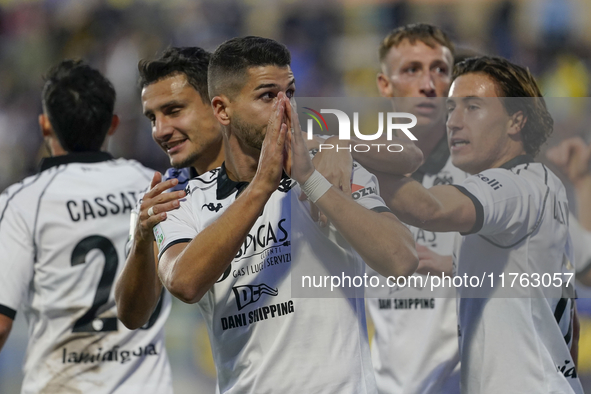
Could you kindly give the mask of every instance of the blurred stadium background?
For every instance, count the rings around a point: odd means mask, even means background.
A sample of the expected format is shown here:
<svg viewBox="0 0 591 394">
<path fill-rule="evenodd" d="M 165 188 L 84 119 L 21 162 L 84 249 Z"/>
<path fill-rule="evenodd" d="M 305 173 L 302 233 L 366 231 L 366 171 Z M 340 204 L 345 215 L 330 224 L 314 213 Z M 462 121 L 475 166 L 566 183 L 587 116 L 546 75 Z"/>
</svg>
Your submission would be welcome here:
<svg viewBox="0 0 591 394">
<path fill-rule="evenodd" d="M 167 158 L 151 140 L 149 122 L 142 117 L 137 82 L 137 63 L 140 58 L 154 55 L 168 46 L 200 46 L 212 51 L 227 38 L 243 35 L 260 35 L 274 38 L 286 44 L 292 52 L 294 73 L 297 77 L 298 96 L 345 96 L 374 97 L 378 95 L 375 85 L 375 76 L 378 69 L 377 48 L 383 36 L 394 27 L 411 22 L 427 22 L 443 27 L 455 41 L 460 53 L 466 51 L 503 56 L 528 67 L 539 79 L 546 97 L 587 97 L 591 85 L 591 3 L 587 0 L 339 0 L 245 0 L 0 0 L 0 191 L 34 172 L 38 161 L 45 154 L 36 116 L 41 112 L 40 93 L 43 84 L 42 75 L 51 65 L 66 57 L 81 57 L 103 71 L 116 87 L 118 97 L 116 110 L 122 121 L 118 132 L 109 142 L 109 151 L 117 157 L 134 158 L 160 171 L 167 169 Z M 215 375 L 205 328 L 196 307 L 176 302 L 167 329 L 167 345 L 172 364 L 176 393 L 213 393 Z M 20 370 L 27 339 L 25 324 L 21 315 L 0 357 L 0 394 L 19 393 L 22 376 Z M 590 99 L 557 102 L 556 131 L 550 146 L 566 136 L 581 135 L 589 142 Z M 580 344 L 580 375 L 591 393 L 591 321 L 590 290 L 580 290 L 579 306 L 582 317 L 582 336 Z"/>
</svg>

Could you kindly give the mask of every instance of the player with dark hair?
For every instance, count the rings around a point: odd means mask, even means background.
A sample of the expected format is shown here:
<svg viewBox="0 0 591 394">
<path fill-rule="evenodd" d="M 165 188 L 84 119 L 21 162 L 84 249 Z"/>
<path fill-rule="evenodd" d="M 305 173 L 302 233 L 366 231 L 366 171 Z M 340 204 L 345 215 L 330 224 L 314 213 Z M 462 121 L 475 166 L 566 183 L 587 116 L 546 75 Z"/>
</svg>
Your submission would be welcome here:
<svg viewBox="0 0 591 394">
<path fill-rule="evenodd" d="M 194 167 L 200 175 L 209 170 L 211 164 L 223 156 L 220 129 L 212 113 L 209 101 L 207 78 L 207 71 L 211 53 L 197 47 L 187 47 L 179 48 L 173 47 L 163 52 L 159 58 L 154 60 L 142 60 L 138 65 L 142 90 L 142 103 L 144 107 L 144 114 L 152 124 L 154 141 L 169 155 L 171 164 L 175 168 Z"/>
<path fill-rule="evenodd" d="M 68 60 L 49 71 L 42 93 L 42 105 L 45 114 L 39 117 L 45 122 L 49 122 L 54 130 L 58 141 L 65 152 L 99 152 L 104 140 L 113 123 L 118 121 L 113 116 L 113 112 L 115 100 L 115 92 L 109 81 L 101 77 L 97 71 L 93 70 L 77 61 Z M 80 88 L 85 82 L 88 88 L 82 92 Z M 92 83 L 87 82 L 85 78 L 91 78 Z M 118 124 L 114 124 L 113 130 Z M 83 97 L 78 96 L 83 93 Z"/>
<path fill-rule="evenodd" d="M 50 71 L 43 92 L 43 113 L 38 118 L 45 143 L 52 157 L 42 160 L 39 173 L 8 188 L 0 197 L 0 264 L 3 273 L 0 277 L 0 348 L 8 337 L 17 311 L 23 310 L 29 325 L 29 343 L 24 368 L 23 393 L 55 392 L 114 393 L 172 393 L 171 375 L 164 345 L 163 326 L 170 308 L 170 301 L 162 306 L 142 330 L 130 331 L 118 322 L 112 290 L 113 282 L 121 269 L 133 203 L 150 178 L 152 171 L 134 161 L 115 159 L 109 154 L 100 150 L 106 136 L 114 133 L 119 120 L 113 113 L 115 94 L 112 84 L 98 72 L 80 61 L 65 60 Z"/>
<path fill-rule="evenodd" d="M 209 103 L 207 80 L 207 71 L 211 53 L 197 47 L 173 47 L 166 50 L 156 59 L 140 61 L 138 65 L 142 90 L 142 103 L 144 115 L 151 121 L 153 139 L 167 154 L 173 167 L 166 172 L 163 178 L 155 173 L 150 189 L 141 199 L 133 214 L 129 246 L 130 253 L 122 274 L 117 282 L 115 292 L 118 308 L 118 316 L 128 328 L 137 328 L 146 323 L 158 304 L 160 297 L 168 297 L 162 290 L 162 286 L 157 274 L 152 227 L 166 218 L 166 212 L 177 207 L 189 179 L 214 169 L 223 163 L 223 152 L 221 130 Z"/>
<path fill-rule="evenodd" d="M 160 251 L 159 273 L 165 287 L 183 301 L 198 304 L 207 322 L 218 375 L 219 392 L 255 392 L 374 393 L 376 389 L 369 357 L 363 302 L 357 289 L 345 298 L 343 289 L 338 289 L 338 298 L 291 298 L 292 269 L 304 263 L 325 273 L 350 270 L 363 275 L 364 265 L 360 257 L 384 275 L 408 275 L 416 269 L 417 258 L 410 232 L 386 209 L 376 193 L 355 201 L 335 188 L 313 168 L 297 119 L 297 114 L 290 102 L 295 92 L 295 80 L 290 67 L 290 53 L 284 46 L 272 40 L 258 37 L 229 39 L 212 54 L 208 75 L 209 91 L 215 115 L 222 126 L 226 160 L 220 168 L 189 181 L 186 198 L 177 210 L 169 212 L 167 220 L 155 225 L 154 232 Z M 302 192 L 327 215 L 332 225 L 322 232 L 308 214 L 308 203 L 294 198 Z M 357 164 L 352 175 L 356 183 L 377 188 L 375 178 Z"/>
<path fill-rule="evenodd" d="M 447 134 L 453 165 L 473 175 L 460 184 L 435 186 L 427 189 L 408 177 L 396 183 L 381 182 L 383 195 L 390 208 L 406 223 L 431 231 L 459 231 L 463 236 L 457 240 L 454 251 L 454 270 L 457 278 L 494 275 L 495 283 L 486 282 L 482 288 L 466 285 L 458 287 L 458 328 L 461 362 L 461 387 L 463 393 L 525 392 L 530 393 L 583 393 L 570 352 L 574 311 L 572 295 L 558 287 L 555 291 L 535 283 L 535 278 L 546 274 L 563 277 L 566 284 L 573 259 L 567 219 L 558 213 L 569 211 L 564 187 L 558 178 L 542 164 L 533 161 L 533 157 L 552 130 L 552 120 L 530 71 L 500 58 L 478 57 L 467 59 L 456 67 L 447 104 Z M 525 272 L 532 281 L 532 285 L 502 286 L 499 276 L 503 274 L 508 278 Z"/>
</svg>

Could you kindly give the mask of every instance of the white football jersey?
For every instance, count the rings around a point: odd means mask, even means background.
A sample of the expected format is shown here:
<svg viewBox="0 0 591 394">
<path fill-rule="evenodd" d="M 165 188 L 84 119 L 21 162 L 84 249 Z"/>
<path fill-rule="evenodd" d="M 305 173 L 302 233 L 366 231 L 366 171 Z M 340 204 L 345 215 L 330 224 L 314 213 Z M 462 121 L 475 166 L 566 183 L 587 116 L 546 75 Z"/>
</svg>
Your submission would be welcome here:
<svg viewBox="0 0 591 394">
<path fill-rule="evenodd" d="M 368 311 L 374 323 L 375 333 L 371 348 L 378 389 L 381 394 L 448 394 L 459 393 L 459 354 L 457 332 L 456 291 L 450 287 L 442 287 L 435 290 L 410 287 L 376 288 L 370 287 L 366 290 Z M 438 185 L 461 183 L 468 175 L 451 164 L 446 136 L 413 177 L 427 188 Z M 426 246 L 439 255 L 446 256 L 452 255 L 456 233 L 436 233 L 409 226 L 416 243 Z M 371 271 L 373 275 L 378 275 L 375 271 Z"/>
<path fill-rule="evenodd" d="M 362 290 L 358 298 L 295 298 L 291 291 L 296 285 L 293 268 L 304 264 L 339 274 L 346 267 L 361 276 L 365 271 L 365 264 L 332 226 L 321 228 L 310 217 L 308 202 L 299 201 L 300 186 L 285 175 L 278 189 L 273 193 L 231 264 L 223 275 L 198 303 L 207 324 L 218 377 L 218 390 L 222 393 L 331 393 L 348 394 L 377 393 L 368 343 Z M 189 181 L 186 198 L 178 210 L 171 211 L 167 219 L 156 226 L 154 232 L 161 254 L 171 245 L 192 240 L 198 233 L 217 219 L 236 198 L 237 193 L 248 184 L 230 181 L 223 166 Z M 377 179 L 355 163 L 352 183 L 365 187 L 354 196 L 363 207 L 377 211 L 388 211 L 378 193 Z"/>
<path fill-rule="evenodd" d="M 556 288 L 548 279 L 555 280 L 556 275 L 565 283 L 572 271 L 573 254 L 568 227 L 568 203 L 564 187 L 558 178 L 542 164 L 533 162 L 528 156 L 519 156 L 500 168 L 490 169 L 468 178 L 457 188 L 473 200 L 478 220 L 469 235 L 458 237 L 454 255 L 455 275 L 485 277 L 485 284 L 482 288 L 458 287 L 459 338 L 462 369 L 462 393 L 583 393 L 569 350 L 572 337 L 572 295 L 560 285 Z M 489 274 L 495 281 L 491 288 Z M 513 281 L 515 274 L 521 279 Z"/>
<path fill-rule="evenodd" d="M 0 197 L 0 296 L 0 312 L 13 319 L 18 310 L 24 312 L 29 328 L 29 341 L 25 360 L 22 393 L 152 393 L 172 393 L 171 373 L 164 345 L 163 327 L 170 310 L 170 297 L 163 298 L 146 327 L 133 331 L 128 330 L 117 319 L 113 284 L 125 261 L 124 249 L 129 229 L 130 213 L 139 194 L 149 183 L 153 172 L 134 161 L 113 158 L 105 152 L 72 154 L 45 159 L 38 174 L 8 188 Z"/>
</svg>

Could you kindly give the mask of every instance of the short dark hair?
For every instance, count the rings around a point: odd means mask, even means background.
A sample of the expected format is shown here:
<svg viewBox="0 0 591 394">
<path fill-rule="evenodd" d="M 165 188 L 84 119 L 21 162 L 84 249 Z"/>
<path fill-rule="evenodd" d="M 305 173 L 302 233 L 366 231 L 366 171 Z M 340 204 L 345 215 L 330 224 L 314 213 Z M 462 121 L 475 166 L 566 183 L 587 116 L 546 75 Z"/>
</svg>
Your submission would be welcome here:
<svg viewBox="0 0 591 394">
<path fill-rule="evenodd" d="M 248 69 L 252 67 L 272 65 L 282 67 L 290 66 L 291 60 L 291 56 L 289 51 L 286 46 L 276 41 L 271 39 L 253 36 L 234 38 L 227 41 L 220 45 L 212 55 L 209 66 L 208 75 L 210 98 L 214 97 L 221 94 L 231 97 L 243 87 L 246 79 L 245 75 Z"/>
<path fill-rule="evenodd" d="M 380 62 L 384 61 L 388 53 L 392 47 L 397 47 L 403 40 L 408 39 L 410 43 L 414 45 L 416 41 L 420 41 L 432 48 L 437 44 L 448 48 L 453 56 L 455 51 L 454 45 L 443 30 L 436 26 L 424 23 L 416 23 L 402 26 L 394 29 L 384 38 L 379 48 L 379 58 Z"/>
<path fill-rule="evenodd" d="M 103 143 L 112 122 L 116 94 L 112 84 L 98 71 L 79 60 L 64 60 L 51 68 L 45 77 L 46 81 L 42 93 L 43 108 L 63 149 L 69 152 L 76 152 L 99 151 Z"/>
<path fill-rule="evenodd" d="M 211 57 L 211 53 L 199 47 L 170 47 L 163 52 L 157 59 L 143 59 L 139 61 L 138 66 L 140 77 L 139 83 L 141 88 L 171 76 L 182 74 L 186 76 L 188 82 L 200 95 L 204 103 L 209 103 L 207 75 L 208 65 Z"/>
<path fill-rule="evenodd" d="M 481 56 L 467 59 L 455 65 L 452 81 L 465 74 L 472 73 L 482 73 L 493 79 L 497 90 L 497 94 L 501 99 L 506 110 L 509 115 L 522 111 L 527 120 L 521 132 L 524 148 L 527 154 L 534 156 L 538 154 L 542 145 L 552 133 L 554 121 L 548 110 L 544 99 L 534 78 L 528 69 L 512 63 L 505 59 L 498 57 Z M 533 99 L 502 99 L 505 98 L 517 98 L 517 97 Z"/>
</svg>

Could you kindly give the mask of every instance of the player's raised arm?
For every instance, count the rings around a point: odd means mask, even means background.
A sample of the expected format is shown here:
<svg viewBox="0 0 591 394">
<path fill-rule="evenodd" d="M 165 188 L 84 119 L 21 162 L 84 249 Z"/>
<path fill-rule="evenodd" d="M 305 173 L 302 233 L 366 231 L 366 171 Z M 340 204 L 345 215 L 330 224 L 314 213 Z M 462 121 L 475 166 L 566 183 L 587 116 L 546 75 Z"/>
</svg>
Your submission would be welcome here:
<svg viewBox="0 0 591 394">
<path fill-rule="evenodd" d="M 419 182 L 407 177 L 397 177 L 381 173 L 377 173 L 380 184 L 381 194 L 389 208 L 404 222 L 417 227 L 432 231 L 441 232 L 455 231 L 462 232 L 468 232 L 473 228 L 476 221 L 476 209 L 471 199 L 457 188 L 449 185 L 436 186 L 426 190 Z"/>
<path fill-rule="evenodd" d="M 361 256 L 367 264 L 383 275 L 388 276 L 410 275 L 414 272 L 418 264 L 418 259 L 412 234 L 391 212 L 377 212 L 367 209 L 332 185 L 314 169 L 301 133 L 296 110 L 292 108 L 290 103 L 286 101 L 288 119 L 293 125 L 294 131 L 291 135 L 291 149 L 293 156 L 291 172 L 291 176 L 299 182 L 303 190 L 311 201 L 326 215 L 328 219 Z"/>
<path fill-rule="evenodd" d="M 163 285 L 175 296 L 185 302 L 190 303 L 198 302 L 220 277 L 234 258 L 271 195 L 277 188 L 282 176 L 284 157 L 284 145 L 287 127 L 283 120 L 285 105 L 283 101 L 277 100 L 273 106 L 273 111 L 262 147 L 256 174 L 250 184 L 217 220 L 197 234 L 189 243 L 178 243 L 167 248 L 161 256 L 158 269 Z M 216 102 L 214 97 L 214 111 L 216 108 Z"/>
<path fill-rule="evenodd" d="M 395 144 L 399 145 L 403 148 L 398 152 L 394 154 L 385 149 L 381 149 L 378 151 L 371 150 L 367 152 L 362 152 L 352 151 L 352 155 L 354 159 L 370 170 L 374 170 L 397 175 L 402 175 L 412 173 L 417 170 L 424 160 L 423 153 L 412 141 L 406 138 L 396 137 L 390 140 L 386 139 L 386 135 L 383 135 L 373 143 L 386 145 Z M 361 143 L 365 143 L 354 135 L 351 140 L 351 144 Z"/>
<path fill-rule="evenodd" d="M 155 225 L 166 219 L 166 212 L 179 207 L 178 199 L 185 196 L 185 192 L 181 190 L 168 193 L 163 193 L 168 189 L 175 186 L 179 181 L 174 178 L 161 183 L 162 177 L 161 173 L 155 173 L 150 186 L 150 190 L 145 194 L 139 207 L 135 226 L 131 240 L 131 247 L 123 270 L 116 283 L 115 296 L 118 318 L 130 329 L 136 329 L 145 324 L 156 307 L 162 290 L 162 286 L 157 271 L 156 245 L 154 239 L 152 230 Z"/>
<path fill-rule="evenodd" d="M 413 142 L 407 139 L 396 137 L 392 140 L 387 140 L 384 135 L 374 142 L 378 144 L 399 144 L 403 150 L 394 154 L 384 149 L 361 152 L 351 149 L 352 145 L 364 142 L 355 137 L 348 141 L 339 140 L 337 135 L 320 142 L 324 145 L 339 146 L 339 149 L 323 149 L 316 154 L 313 160 L 316 169 L 334 185 L 345 193 L 350 193 L 351 159 L 354 159 L 368 169 L 398 175 L 403 175 L 411 173 L 418 169 L 423 161 L 423 153 Z"/>
</svg>

